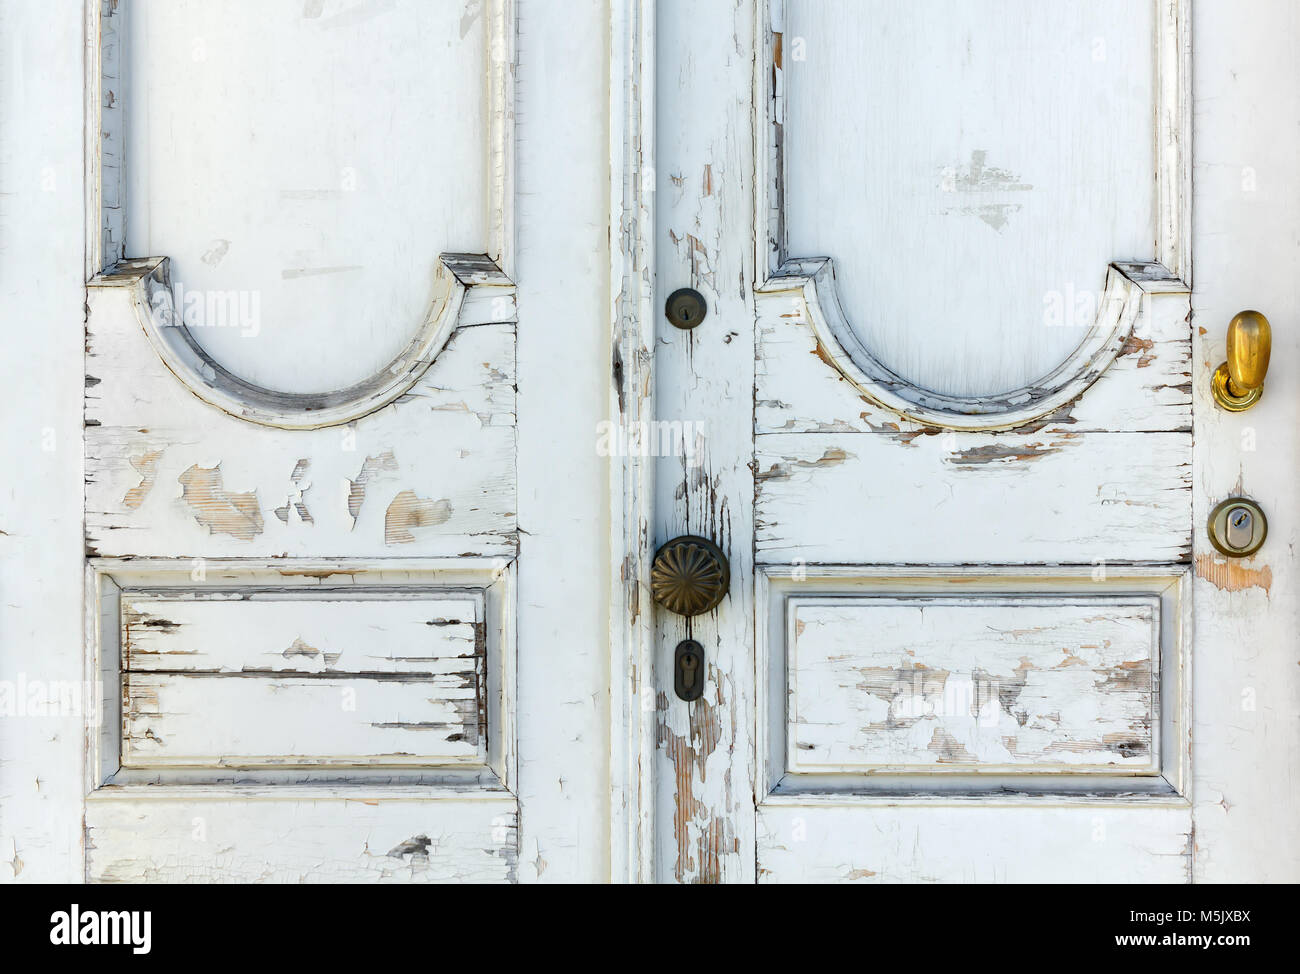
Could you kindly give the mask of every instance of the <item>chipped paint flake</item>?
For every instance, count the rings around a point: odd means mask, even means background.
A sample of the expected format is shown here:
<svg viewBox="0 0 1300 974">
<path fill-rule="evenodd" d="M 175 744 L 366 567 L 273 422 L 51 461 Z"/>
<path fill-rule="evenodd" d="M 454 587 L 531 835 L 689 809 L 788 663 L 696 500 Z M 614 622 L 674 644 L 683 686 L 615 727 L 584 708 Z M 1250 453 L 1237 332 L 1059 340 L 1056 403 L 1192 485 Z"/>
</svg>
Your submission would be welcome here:
<svg viewBox="0 0 1300 974">
<path fill-rule="evenodd" d="M 352 521 L 352 529 L 356 526 L 366 495 L 367 486 L 381 474 L 395 472 L 398 468 L 393 452 L 389 450 L 373 456 L 367 456 L 356 478 L 348 481 L 347 509 Z"/>
<path fill-rule="evenodd" d="M 143 454 L 130 457 L 129 462 L 132 467 L 140 476 L 140 483 L 126 492 L 123 498 L 123 506 L 130 510 L 135 510 L 139 508 L 156 483 L 158 463 L 162 455 L 163 450 L 154 450 Z"/>
<path fill-rule="evenodd" d="M 182 487 L 182 500 L 192 509 L 195 519 L 213 534 L 226 534 L 241 540 L 251 540 L 263 531 L 264 523 L 256 491 L 240 492 L 227 491 L 224 486 L 220 465 L 205 468 L 195 464 L 182 473 L 178 479 Z"/>
<path fill-rule="evenodd" d="M 1261 588 L 1267 596 L 1271 595 L 1271 588 L 1273 581 L 1273 571 L 1267 564 L 1257 568 L 1247 565 L 1236 559 L 1231 560 L 1220 558 L 1210 553 L 1206 553 L 1196 556 L 1196 572 L 1198 576 L 1208 581 L 1218 589 L 1229 592 L 1238 592 L 1253 588 Z"/>
<path fill-rule="evenodd" d="M 311 483 L 307 478 L 310 468 L 310 459 L 299 459 L 290 477 L 291 488 L 284 504 L 273 512 L 282 522 L 288 524 L 291 514 L 296 516 L 300 523 L 311 524 L 315 522 L 305 503 L 303 494 L 311 488 Z"/>
<path fill-rule="evenodd" d="M 453 511 L 450 501 L 446 499 L 433 500 L 419 497 L 410 489 L 399 493 L 390 504 L 385 515 L 385 544 L 411 543 L 415 540 L 413 529 L 432 527 L 445 523 L 451 516 Z"/>
</svg>

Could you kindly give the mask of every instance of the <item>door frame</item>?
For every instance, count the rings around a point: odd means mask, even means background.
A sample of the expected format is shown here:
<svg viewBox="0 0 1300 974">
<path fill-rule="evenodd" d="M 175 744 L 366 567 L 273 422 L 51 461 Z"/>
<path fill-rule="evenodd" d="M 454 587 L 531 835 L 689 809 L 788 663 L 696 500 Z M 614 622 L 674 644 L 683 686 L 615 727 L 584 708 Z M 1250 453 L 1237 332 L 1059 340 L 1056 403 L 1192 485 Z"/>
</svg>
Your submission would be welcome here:
<svg viewBox="0 0 1300 974">
<path fill-rule="evenodd" d="M 655 0 L 611 0 L 609 60 L 609 176 L 610 302 L 608 415 L 623 431 L 648 429 L 655 420 L 654 367 L 656 316 L 653 300 L 655 281 Z M 653 883 L 656 833 L 654 772 L 657 644 L 649 574 L 654 550 L 654 458 L 633 447 L 609 459 L 609 490 L 610 804 L 610 877 L 612 882 Z"/>
</svg>

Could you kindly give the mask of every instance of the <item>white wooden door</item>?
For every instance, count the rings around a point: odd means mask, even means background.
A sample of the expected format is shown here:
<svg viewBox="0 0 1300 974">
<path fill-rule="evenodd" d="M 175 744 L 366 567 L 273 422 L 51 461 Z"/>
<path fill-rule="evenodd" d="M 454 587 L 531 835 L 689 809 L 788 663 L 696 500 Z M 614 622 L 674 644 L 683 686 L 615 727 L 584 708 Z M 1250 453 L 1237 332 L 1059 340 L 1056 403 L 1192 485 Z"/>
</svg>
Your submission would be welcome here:
<svg viewBox="0 0 1300 974">
<path fill-rule="evenodd" d="M 687 619 L 660 608 L 650 645 L 660 693 L 640 741 L 655 770 L 645 816 L 656 839 L 638 867 L 664 881 L 1294 881 L 1300 874 L 1300 847 L 1286 811 L 1297 800 L 1296 643 L 1297 289 L 1297 68 L 1286 50 L 1298 27 L 1292 3 L 781 0 L 707 5 L 663 0 L 641 37 L 653 50 L 653 223 L 654 394 L 637 403 L 663 423 L 700 424 L 695 449 L 655 461 L 653 540 L 703 535 L 730 558 L 730 591 L 717 609 Z M 1251 307 L 1274 318 L 1277 339 L 1265 396 L 1251 412 L 1225 412 L 1209 394 L 1230 318 Z M 1206 537 L 1211 508 L 1234 495 L 1257 500 L 1270 522 L 1266 544 L 1250 558 L 1222 557 Z M 688 637 L 702 646 L 704 695 L 689 703 L 674 694 L 675 647 Z M 694 329 L 673 328 L 660 312 L 669 293 L 688 286 L 707 299 L 708 316 Z"/>
<path fill-rule="evenodd" d="M 6 378 L 6 426 L 46 479 L 15 482 L 6 508 L 3 805 L 3 857 L 16 881 L 278 882 L 597 881 L 608 878 L 604 618 L 603 549 L 604 464 L 592 445 L 604 407 L 606 289 L 582 271 L 606 266 L 605 199 L 582 191 L 606 178 L 604 5 L 575 4 L 562 22 L 507 0 L 371 3 L 343 0 L 211 3 L 92 0 L 5 8 L 5 62 L 15 66 L 5 113 L 6 175 L 31 188 L 48 166 L 51 192 L 6 209 L 6 223 L 35 241 L 23 263 L 6 268 L 6 301 L 23 319 L 26 368 Z M 74 129 L 84 109 L 85 139 L 49 135 L 48 118 Z M 521 66 L 517 51 L 525 35 L 546 53 Z M 22 402 L 35 413 L 26 423 L 8 409 Z M 525 114 L 539 135 L 523 149 Z M 41 420 L 53 402 L 77 405 Z"/>
<path fill-rule="evenodd" d="M 0 449 L 11 467 L 0 501 L 0 881 L 633 881 L 1294 880 L 1300 877 L 1296 652 L 1297 348 L 1300 71 L 1292 54 L 1300 17 L 1289 0 L 924 0 L 576 0 L 249 0 L 76 0 L 0 7 L 0 308 L 6 328 Z M 1249 412 L 1224 412 L 1210 393 L 1230 318 L 1251 307 L 1274 319 L 1268 391 Z M 655 603 L 655 552 L 677 537 L 704 538 L 729 560 L 720 605 L 688 618 Z M 1233 496 L 1257 501 L 1270 531 L 1253 557 L 1222 557 L 1206 534 L 1212 510 Z M 664 320 L 669 294 L 694 288 L 708 308 L 685 329 Z"/>
</svg>

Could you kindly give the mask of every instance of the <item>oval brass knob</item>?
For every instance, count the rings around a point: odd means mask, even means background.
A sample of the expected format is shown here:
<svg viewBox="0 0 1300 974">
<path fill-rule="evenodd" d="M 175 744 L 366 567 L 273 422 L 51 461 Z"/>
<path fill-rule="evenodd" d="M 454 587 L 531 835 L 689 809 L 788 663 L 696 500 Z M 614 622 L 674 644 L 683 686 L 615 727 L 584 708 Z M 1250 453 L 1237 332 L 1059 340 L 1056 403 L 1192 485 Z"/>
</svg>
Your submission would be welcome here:
<svg viewBox="0 0 1300 974">
<path fill-rule="evenodd" d="M 687 535 L 675 538 L 659 548 L 654 557 L 651 572 L 651 590 L 656 603 L 671 611 L 689 617 L 709 611 L 720 603 L 728 591 L 730 579 L 728 558 L 712 541 L 698 536 Z"/>
<path fill-rule="evenodd" d="M 1212 392 L 1217 403 L 1227 410 L 1237 412 L 1249 409 L 1260 400 L 1271 353 L 1271 327 L 1267 318 L 1257 311 L 1247 310 L 1236 315 L 1229 324 L 1227 336 L 1227 360 L 1217 368 L 1212 380 Z"/>
</svg>

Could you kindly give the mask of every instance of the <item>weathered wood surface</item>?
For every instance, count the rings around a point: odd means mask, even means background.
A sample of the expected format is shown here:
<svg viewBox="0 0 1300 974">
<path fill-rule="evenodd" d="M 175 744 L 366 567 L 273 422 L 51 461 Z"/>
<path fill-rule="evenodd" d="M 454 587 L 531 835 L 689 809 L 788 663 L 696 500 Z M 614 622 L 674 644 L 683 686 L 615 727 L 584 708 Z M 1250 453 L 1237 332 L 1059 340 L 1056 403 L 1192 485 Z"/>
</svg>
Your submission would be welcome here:
<svg viewBox="0 0 1300 974">
<path fill-rule="evenodd" d="M 792 258 L 828 254 L 837 262 L 839 295 L 848 318 L 885 365 L 928 390 L 955 395 L 989 397 L 1039 381 L 1068 357 L 1095 315 L 1108 264 L 1117 259 L 1151 258 L 1158 223 L 1151 177 L 1156 168 L 1156 4 L 1117 0 L 1042 4 L 1031 0 L 976 0 L 959 4 L 848 0 L 785 3 L 783 174 L 787 252 Z M 1066 327 L 1053 326 L 1054 304 L 1063 308 Z"/>
<path fill-rule="evenodd" d="M 1193 369 L 1173 339 L 1127 350 L 1080 401 L 1036 432 L 1185 432 L 1190 394 L 1195 396 L 1194 517 L 1189 520 L 1197 582 L 1195 829 L 1181 809 L 1118 808 L 1106 797 L 1065 808 L 948 802 L 922 808 L 772 803 L 748 815 L 749 666 L 744 580 L 717 619 L 697 621 L 717 659 L 717 692 L 691 722 L 655 713 L 667 740 L 653 770 L 660 776 L 660 878 L 744 878 L 758 859 L 761 880 L 1085 879 L 1294 881 L 1300 869 L 1300 840 L 1287 815 L 1297 802 L 1295 702 L 1300 692 L 1295 653 L 1297 402 L 1300 346 L 1284 321 L 1300 276 L 1292 240 L 1300 212 L 1294 177 L 1298 133 L 1268 119 L 1297 117 L 1296 10 L 1290 1 L 1158 3 L 1160 17 L 1195 15 L 1197 165 L 1194 227 L 1185 218 L 1193 199 L 1178 179 L 1156 178 L 1161 258 L 1183 276 L 1194 228 L 1197 258 Z M 0 769 L 0 881 L 99 879 L 580 879 L 607 876 L 603 812 L 611 803 L 605 761 L 605 618 L 591 605 L 574 610 L 574 586 L 605 573 L 604 532 L 592 515 L 606 479 L 589 430 L 604 414 L 604 388 L 580 377 L 609 374 L 605 289 L 590 286 L 607 269 L 605 194 L 607 137 L 596 124 L 607 100 L 606 8 L 575 3 L 562 22 L 526 2 L 518 82 L 524 181 L 516 262 L 529 324 L 519 332 L 519 520 L 528 528 L 518 626 L 537 651 L 524 653 L 519 684 L 522 739 L 542 742 L 521 756 L 520 792 L 527 812 L 519 839 L 486 840 L 483 817 L 389 811 L 392 802 L 360 787 L 353 802 L 280 791 L 277 811 L 252 812 L 249 792 L 222 805 L 192 790 L 142 802 L 82 802 L 80 717 L 65 714 L 5 721 Z M 9 195 L 0 211 L 0 237 L 28 241 L 0 261 L 0 298 L 22 327 L 0 371 L 21 416 L 0 426 L 0 440 L 16 471 L 0 525 L 5 572 L 0 623 L 0 679 L 78 683 L 81 653 L 82 335 L 84 280 L 122 254 L 123 198 L 116 187 L 124 125 L 116 50 L 102 50 L 104 90 L 83 83 L 83 63 L 100 75 L 100 40 L 84 21 L 96 3 L 6 9 L 0 51 L 23 84 L 0 87 L 0 116 L 6 120 L 0 184 L 41 189 Z M 728 523 L 742 565 L 751 542 L 744 460 L 731 430 L 749 424 L 748 383 L 729 380 L 727 353 L 750 355 L 749 277 L 731 250 L 741 241 L 767 257 L 768 234 L 747 224 L 749 146 L 756 138 L 747 65 L 756 64 L 744 14 L 682 8 L 668 11 L 659 132 L 667 140 L 654 194 L 673 218 L 659 242 L 678 256 L 660 283 L 702 281 L 717 315 L 691 338 L 669 334 L 675 379 L 658 390 L 670 417 L 703 420 L 718 434 L 703 473 L 666 460 L 658 475 L 661 518 L 639 528 L 643 546 L 687 524 Z M 758 432 L 920 433 L 847 391 L 797 330 L 778 333 L 776 314 L 760 310 Z M 1207 377 L 1223 356 L 1223 330 L 1232 313 L 1255 306 L 1274 317 L 1276 343 L 1265 401 L 1251 413 L 1229 417 L 1211 405 Z M 220 453 L 150 474 L 171 461 L 152 448 L 123 450 L 95 518 L 104 552 L 134 549 L 104 539 L 140 528 L 124 518 L 166 489 L 179 506 L 184 471 L 257 451 L 218 435 Z M 319 519 L 292 450 L 276 452 L 257 474 L 223 484 L 235 496 L 257 491 L 265 543 L 214 535 L 228 555 L 339 554 L 266 537 L 300 506 Z M 1214 502 L 1239 491 L 1260 500 L 1270 518 L 1271 542 L 1252 560 L 1228 561 L 1210 549 L 1201 525 Z M 381 508 L 410 488 L 406 511 L 427 520 L 445 495 L 396 484 Z M 113 436 L 146 436 L 173 412 L 167 403 L 144 420 L 132 413 Z M 436 526 L 410 529 L 413 541 L 368 550 L 409 554 Z M 65 124 L 88 104 L 105 109 L 81 134 Z M 1156 139 L 1161 158 L 1187 151 L 1186 137 Z M 183 533 L 194 512 L 181 508 L 160 524 Z M 1161 69 L 1161 88 L 1188 86 L 1189 76 Z M 82 158 L 102 131 L 110 135 L 103 158 Z M 667 651 L 685 627 L 672 622 L 659 637 Z M 201 806 L 220 841 L 202 844 Z M 368 541 L 385 537 L 384 517 L 367 523 Z M 513 799 L 487 820 L 513 822 Z M 359 459 L 381 455 L 359 438 Z M 257 518 L 226 513 L 249 531 Z"/>
<path fill-rule="evenodd" d="M 1077 807 L 1059 807 L 1050 801 L 1018 804 L 977 799 L 963 802 L 937 801 L 932 804 L 848 803 L 829 802 L 819 808 L 802 805 L 764 805 L 758 812 L 759 881 L 767 883 L 1018 883 L 1109 883 L 1120 877 L 1134 883 L 1189 883 L 1194 837 L 1187 808 L 1124 808 L 1107 801 L 1083 802 Z"/>
<path fill-rule="evenodd" d="M 767 434 L 756 437 L 756 544 L 760 563 L 1038 563 L 1181 562 L 1189 559 L 1192 482 L 1189 435 L 1179 433 L 1040 433 L 891 436 L 872 434 Z"/>
<path fill-rule="evenodd" d="M 399 673 L 432 675 L 462 672 L 482 651 L 480 640 L 481 605 L 478 600 L 464 597 L 437 598 L 363 599 L 338 593 L 314 598 L 225 596 L 201 601 L 127 594 L 122 601 L 123 669 L 136 672 L 273 673 Z"/>
<path fill-rule="evenodd" d="M 293 800 L 252 793 L 243 798 L 208 795 L 192 788 L 187 796 L 153 797 L 137 803 L 92 799 L 86 806 L 86 879 L 95 883 L 479 883 L 515 881 L 518 872 L 517 845 L 518 817 L 514 798 L 507 794 L 485 798 L 422 800 L 416 791 L 399 798 L 369 796 L 320 798 L 298 795 Z"/>
<path fill-rule="evenodd" d="M 435 766 L 487 763 L 485 634 L 476 618 L 482 611 L 473 600 L 246 600 L 189 601 L 126 597 L 122 603 L 122 762 L 125 767 L 387 766 Z"/>
<path fill-rule="evenodd" d="M 127 768 L 186 767 L 416 766 L 421 767 L 484 763 L 485 748 L 482 705 L 472 668 L 467 673 L 436 676 L 390 674 L 383 677 L 324 677 L 284 674 L 271 676 L 129 673 L 123 677 L 122 765 Z"/>
<path fill-rule="evenodd" d="M 1191 376 L 1188 273 L 1185 5 L 1037 8 L 996 36 L 1029 36 L 1051 19 L 1050 41 L 1013 50 L 1028 61 L 1057 45 L 1086 55 L 1089 41 L 1107 35 L 1100 73 L 1081 60 L 1054 64 L 1045 86 L 1004 88 L 1005 58 L 977 57 L 982 32 L 1007 13 L 928 45 L 921 60 L 948 44 L 972 46 L 916 90 L 965 75 L 978 95 L 860 125 L 850 77 L 865 61 L 836 55 L 881 42 L 844 26 L 859 17 L 902 17 L 897 10 L 774 2 L 760 10 L 753 126 L 769 150 L 758 158 L 754 538 L 758 564 L 792 583 L 781 595 L 859 597 L 854 584 L 890 595 L 886 571 L 918 595 L 967 587 L 937 565 L 990 576 L 1008 597 L 995 630 L 1015 630 L 1015 596 L 1039 590 L 1055 564 L 1105 580 L 1121 563 L 1187 565 L 1192 554 Z M 968 631 L 953 617 L 946 622 L 961 638 L 930 637 L 921 619 L 882 639 L 891 673 L 921 663 L 974 682 L 983 655 L 1000 658 L 1021 695 L 1033 680 L 1048 680 L 1023 716 L 1053 728 L 1017 758 L 1004 741 L 967 736 L 906 738 L 908 690 L 872 698 L 868 681 L 841 671 L 879 666 L 871 621 L 831 627 L 843 644 L 822 646 L 812 688 L 824 722 L 807 727 L 796 632 L 765 634 L 763 650 L 757 857 L 760 880 L 923 880 L 1151 877 L 1187 881 L 1192 847 L 1187 788 L 1187 668 L 1180 648 L 1164 697 L 1155 701 L 1158 643 L 1186 648 L 1185 596 L 1174 599 L 1179 617 L 1158 627 L 1153 606 L 1116 608 L 1129 593 L 1119 584 L 1095 624 L 1112 646 L 1088 650 L 1077 619 L 1047 642 L 1012 658 L 990 630 Z M 1127 336 L 1112 362 L 1082 376 L 1072 397 L 1031 416 L 1006 395 L 1006 421 L 948 431 L 885 409 L 817 332 L 841 303 L 866 349 L 922 386 L 911 399 L 998 394 L 1052 371 L 1117 304 L 1100 293 L 1107 264 Z M 1089 93 L 1116 83 L 1126 62 L 1147 64 L 1140 85 L 1125 87 L 1115 108 L 1135 119 L 1082 147 L 1068 140 L 1016 149 L 1022 133 L 998 135 L 1014 100 L 1084 105 L 1081 125 L 1101 120 Z M 910 161 L 885 167 L 887 184 L 844 176 L 853 145 Z M 1089 223 L 1067 242 L 1058 236 L 1065 223 L 1037 207 L 1073 184 L 1094 203 L 1054 207 Z M 1158 793 L 1074 786 L 1050 796 L 1052 780 L 1110 780 L 1118 772 L 1143 783 L 1158 766 Z M 1005 801 L 972 783 L 985 769 L 1031 782 L 1025 800 Z M 787 278 L 821 254 L 832 258 L 837 279 L 789 288 Z M 1142 690 L 1099 690 L 1097 670 L 1126 664 Z M 878 767 L 919 783 L 884 797 L 866 786 Z M 1095 180 L 1086 154 L 1099 149 L 1133 178 Z M 900 56 L 918 34 L 901 21 L 881 58 Z M 948 136 L 962 145 L 947 163 L 916 159 Z M 1045 183 L 993 158 L 995 147 L 1050 176 Z M 786 767 L 831 754 L 835 764 L 808 769 L 804 786 Z M 1083 38 L 1088 16 L 1121 26 Z M 1126 732 L 1106 745 L 1088 718 Z M 929 800 L 943 779 L 970 793 Z M 1081 666 L 1040 666 L 1066 648 Z M 1055 835 L 1087 828 L 1095 847 Z M 1048 751 L 1078 733 L 1084 749 Z M 899 225 L 883 252 L 875 235 Z M 891 123 L 902 127 L 898 140 L 878 137 Z M 787 705 L 799 707 L 799 722 L 786 725 Z M 965 612 L 987 611 L 971 593 Z"/>
<path fill-rule="evenodd" d="M 933 429 L 873 403 L 831 366 L 812 329 L 809 308 L 795 291 L 758 294 L 759 332 L 756 373 L 755 432 L 873 432 L 908 440 Z M 1134 331 L 1116 359 L 1082 395 L 1055 412 L 1029 424 L 1036 431 L 1049 433 L 1112 430 L 1168 432 L 1187 431 L 1191 428 L 1191 364 L 1189 306 L 1186 294 L 1151 294 L 1144 297 Z M 1083 334 L 1075 328 L 1076 341 Z"/>
<path fill-rule="evenodd" d="M 165 367 L 147 341 L 127 286 L 90 288 L 86 368 L 86 529 L 88 551 L 100 555 L 257 556 L 512 555 L 516 549 L 514 326 L 510 321 L 458 328 L 429 369 L 397 403 L 345 426 L 314 430 L 283 430 L 242 421 L 198 399 Z M 513 319 L 513 300 L 503 310 Z"/>
<path fill-rule="evenodd" d="M 622 431 L 641 430 L 654 420 L 654 348 L 658 315 L 654 297 L 655 209 L 655 116 L 654 109 L 656 13 L 654 0 L 610 4 L 610 53 L 608 57 L 610 193 L 610 354 L 607 414 Z M 655 755 L 657 731 L 655 666 L 657 639 L 650 583 L 656 459 L 638 449 L 609 459 L 609 575 L 612 579 L 607 623 L 610 652 L 610 880 L 651 883 L 655 876 Z"/>
<path fill-rule="evenodd" d="M 379 370 L 400 353 L 429 309 L 439 255 L 445 252 L 490 252 L 489 215 L 497 208 L 487 154 L 494 103 L 487 96 L 490 4 L 394 3 L 373 10 L 326 3 L 137 2 L 124 3 L 122 83 L 115 92 L 125 123 L 123 193 L 127 257 L 170 256 L 173 282 L 194 298 L 195 333 L 217 362 L 254 384 L 301 394 L 346 388 Z M 219 299 L 232 297 L 229 314 Z"/>
<path fill-rule="evenodd" d="M 6 339 L 0 359 L 0 449 L 7 467 L 0 503 L 0 712 L 0 883 L 69 883 L 81 875 L 81 783 L 79 769 L 84 715 L 63 694 L 81 690 L 81 455 L 84 291 L 83 252 L 87 232 L 82 154 L 84 4 L 48 5 L 5 5 L 0 12 L 0 60 L 8 80 L 0 86 L 0 279 L 0 324 Z"/>
<path fill-rule="evenodd" d="M 1039 599 L 879 598 L 829 600 L 791 599 L 789 610 L 787 766 L 794 773 L 986 771 L 1004 769 L 1025 773 L 1057 771 L 1154 772 L 1159 768 L 1159 604 L 1153 596 L 1141 601 L 1088 597 L 1068 603 Z"/>
<path fill-rule="evenodd" d="M 704 440 L 694 457 L 662 456 L 656 461 L 654 523 L 646 541 L 652 547 L 685 532 L 709 537 L 729 554 L 732 580 L 730 594 L 714 612 L 689 620 L 658 610 L 656 802 L 655 815 L 659 823 L 655 875 L 661 881 L 718 883 L 752 881 L 754 874 L 752 763 L 753 754 L 752 563 L 753 482 L 750 470 L 754 354 L 753 239 L 747 215 L 752 207 L 753 144 L 751 86 L 754 5 L 701 4 L 675 0 L 657 3 L 655 218 L 655 408 L 658 421 L 704 422 Z M 688 705 L 673 695 L 672 649 L 688 635 L 704 645 L 704 696 Z M 685 285 L 701 291 L 709 305 L 709 318 L 693 332 L 676 330 L 660 312 L 669 293 Z"/>
<path fill-rule="evenodd" d="M 1197 270 L 1194 294 L 1195 463 L 1196 671 L 1194 686 L 1196 878 L 1197 882 L 1296 882 L 1300 877 L 1300 835 L 1294 810 L 1300 802 L 1300 733 L 1296 710 L 1300 695 L 1300 653 L 1296 648 L 1297 593 L 1300 589 L 1300 335 L 1294 312 L 1300 304 L 1300 254 L 1295 245 L 1295 228 L 1300 225 L 1300 186 L 1294 176 L 1300 152 L 1300 130 L 1274 121 L 1300 117 L 1300 68 L 1290 40 L 1300 34 L 1300 8 L 1286 0 L 1255 0 L 1244 5 L 1200 0 L 1193 5 L 1197 158 L 1194 209 Z M 1225 330 L 1233 315 L 1247 308 L 1260 309 L 1275 322 L 1272 355 L 1263 401 L 1246 414 L 1227 414 L 1212 402 L 1209 377 L 1225 357 Z M 1226 559 L 1213 550 L 1203 527 L 1215 503 L 1233 495 L 1248 495 L 1261 505 L 1270 523 L 1265 547 L 1248 559 Z"/>
</svg>

